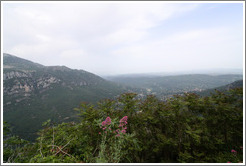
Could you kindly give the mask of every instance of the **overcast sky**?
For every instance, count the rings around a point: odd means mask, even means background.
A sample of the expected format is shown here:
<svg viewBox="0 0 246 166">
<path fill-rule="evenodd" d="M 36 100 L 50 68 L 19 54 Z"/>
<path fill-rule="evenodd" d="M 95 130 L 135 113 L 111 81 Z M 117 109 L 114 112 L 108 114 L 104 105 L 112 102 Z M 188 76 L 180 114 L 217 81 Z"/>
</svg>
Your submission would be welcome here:
<svg viewBox="0 0 246 166">
<path fill-rule="evenodd" d="M 2 14 L 3 32 L 3 52 L 12 54 L 47 66 L 60 65 L 64 65 L 73 69 L 82 69 L 100 75 L 104 75 L 134 73 L 169 72 L 204 69 L 227 68 L 243 68 L 243 3 L 176 3 L 154 2 L 95 2 L 78 2 L 74 3 L 68 2 L 39 3 L 35 2 L 23 3 L 12 3 L 2 2 L 3 16 Z"/>
</svg>

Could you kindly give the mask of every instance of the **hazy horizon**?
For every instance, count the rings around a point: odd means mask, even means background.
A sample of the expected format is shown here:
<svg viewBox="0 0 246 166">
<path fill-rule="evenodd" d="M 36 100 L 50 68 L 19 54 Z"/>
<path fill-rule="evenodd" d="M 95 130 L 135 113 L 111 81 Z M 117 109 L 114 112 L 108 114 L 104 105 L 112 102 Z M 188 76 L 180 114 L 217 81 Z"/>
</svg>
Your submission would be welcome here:
<svg viewBox="0 0 246 166">
<path fill-rule="evenodd" d="M 216 68 L 212 69 L 208 69 L 190 70 L 179 71 L 171 72 L 173 71 L 167 72 L 154 72 L 136 73 L 131 73 L 115 74 L 111 74 L 99 75 L 103 77 L 124 76 L 139 76 L 143 75 L 150 76 L 166 76 L 181 75 L 198 74 L 216 75 L 231 74 L 236 74 L 243 75 L 243 69 L 235 68 L 227 68 L 223 69 Z"/>
<path fill-rule="evenodd" d="M 178 75 L 195 74 L 205 74 L 212 75 L 229 74 L 239 74 L 243 75 L 243 69 L 237 68 L 215 68 L 211 69 L 207 69 L 191 70 L 186 70 L 178 71 L 172 72 L 174 71 L 166 72 L 157 72 L 133 73 L 112 74 L 98 74 L 97 75 L 102 77 L 104 78 L 118 76 L 167 76 Z M 7 53 L 2 53 L 5 54 L 13 56 L 20 58 L 18 56 Z M 72 68 L 70 69 L 79 70 L 84 70 L 82 69 Z M 64 66 L 68 67 L 65 65 L 55 65 L 58 66 Z M 44 65 L 45 67 L 49 67 L 50 65 L 48 66 Z M 31 60 L 28 59 L 24 59 L 29 61 Z M 93 72 L 90 71 L 86 71 L 91 73 Z M 34 63 L 37 63 L 32 61 L 30 61 Z M 38 64 L 43 65 L 43 64 L 38 63 Z M 96 74 L 97 73 L 93 73 L 94 74 Z"/>
<path fill-rule="evenodd" d="M 142 2 L 67 2 L 63 3 L 55 2 L 21 2 L 2 2 L 2 23 L 3 33 L 2 37 L 3 47 L 3 52 L 7 53 L 47 66 L 63 65 L 73 69 L 81 69 L 102 76 L 150 73 L 169 73 L 190 72 L 220 70 L 243 70 L 244 61 L 243 48 L 244 39 L 243 34 L 243 3 L 190 3 Z"/>
</svg>

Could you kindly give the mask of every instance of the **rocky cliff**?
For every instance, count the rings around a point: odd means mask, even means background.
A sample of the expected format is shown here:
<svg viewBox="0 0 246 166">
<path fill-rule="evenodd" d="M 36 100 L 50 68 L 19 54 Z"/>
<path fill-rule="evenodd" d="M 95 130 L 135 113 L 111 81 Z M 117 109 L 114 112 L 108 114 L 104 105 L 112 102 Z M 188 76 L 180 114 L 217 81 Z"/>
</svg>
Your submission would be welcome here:
<svg viewBox="0 0 246 166">
<path fill-rule="evenodd" d="M 54 66 L 46 67 L 39 64 L 34 63 L 8 54 L 4 54 L 3 80 L 3 88 L 4 96 L 8 96 L 8 98 L 15 97 L 15 102 L 26 99 L 22 97 L 26 97 L 27 100 L 32 96 L 46 91 L 53 88 L 57 85 L 62 86 L 65 88 L 73 89 L 73 86 L 91 86 L 96 85 L 100 82 L 104 81 L 103 79 L 91 73 L 85 71 L 73 70 L 68 68 L 64 66 Z M 9 101 L 3 104 L 11 103 Z"/>
<path fill-rule="evenodd" d="M 103 79 L 95 74 L 82 70 L 75 70 L 62 66 L 45 66 L 14 56 L 8 54 L 4 54 L 3 59 L 3 106 L 4 120 L 9 122 L 14 128 L 14 132 L 26 139 L 33 139 L 36 132 L 41 128 L 41 124 L 48 119 L 50 119 L 55 122 L 71 121 L 76 116 L 76 112 L 72 110 L 78 106 L 80 102 L 96 102 L 102 99 L 113 97 L 122 93 L 124 90 L 112 83 Z M 28 135 L 27 132 L 32 134 Z"/>
</svg>

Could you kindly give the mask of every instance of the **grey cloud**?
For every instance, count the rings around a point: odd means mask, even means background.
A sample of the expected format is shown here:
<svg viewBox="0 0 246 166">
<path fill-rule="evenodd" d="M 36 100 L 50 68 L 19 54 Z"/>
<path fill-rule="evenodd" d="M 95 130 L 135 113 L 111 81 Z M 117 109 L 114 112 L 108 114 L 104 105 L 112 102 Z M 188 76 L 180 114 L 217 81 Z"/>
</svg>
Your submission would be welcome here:
<svg viewBox="0 0 246 166">
<path fill-rule="evenodd" d="M 150 72 L 171 70 L 188 68 L 211 67 L 218 65 L 223 66 L 227 65 L 232 67 L 241 65 L 242 45 L 241 47 L 242 38 L 238 37 L 241 33 L 231 31 L 208 29 L 191 29 L 188 31 L 177 31 L 176 34 L 168 34 L 168 29 L 165 38 L 160 38 L 156 39 L 152 36 L 157 34 L 151 29 L 156 27 L 168 20 L 182 16 L 183 14 L 195 12 L 202 4 L 189 3 L 185 4 L 179 3 L 141 2 L 116 2 L 114 3 L 106 2 L 54 3 L 3 3 L 3 51 L 46 65 L 65 65 L 72 68 L 82 69 L 99 74 L 117 74 L 143 72 Z M 218 61 L 224 56 L 228 56 L 228 60 Z M 208 55 L 208 60 L 204 57 Z M 210 37 L 214 37 L 212 41 Z M 237 54 L 236 58 L 233 54 Z M 212 62 L 210 58 L 214 58 Z"/>
</svg>

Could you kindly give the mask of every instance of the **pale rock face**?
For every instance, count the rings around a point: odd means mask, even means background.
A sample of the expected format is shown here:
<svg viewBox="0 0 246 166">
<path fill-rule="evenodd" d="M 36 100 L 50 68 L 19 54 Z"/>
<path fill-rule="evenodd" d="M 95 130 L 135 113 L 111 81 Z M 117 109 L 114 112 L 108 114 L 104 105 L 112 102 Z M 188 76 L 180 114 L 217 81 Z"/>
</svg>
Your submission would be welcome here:
<svg viewBox="0 0 246 166">
<path fill-rule="evenodd" d="M 42 88 L 46 88 L 50 86 L 52 84 L 60 82 L 60 80 L 56 78 L 51 76 L 52 77 L 47 77 L 38 79 L 37 81 L 37 85 L 38 89 Z"/>
<path fill-rule="evenodd" d="M 84 81 L 82 82 L 80 82 L 79 85 L 82 86 L 86 86 L 88 84 Z"/>
<path fill-rule="evenodd" d="M 53 84 L 55 84 L 61 82 L 61 80 L 55 77 L 51 76 L 40 77 L 40 78 L 35 80 L 35 79 L 32 78 L 32 73 L 28 73 L 15 71 L 10 71 L 12 72 L 4 73 L 3 78 L 3 80 L 6 81 L 11 79 L 15 79 L 14 81 L 14 85 L 13 85 L 10 87 L 8 87 L 4 86 L 4 93 L 6 93 L 9 95 L 17 94 L 21 92 L 28 93 L 30 93 L 34 91 L 35 89 L 44 90 L 48 88 Z M 81 81 L 81 82 L 77 84 L 80 86 L 88 86 L 89 84 L 85 81 Z M 33 80 L 32 82 L 28 81 L 29 80 L 25 81 L 25 78 Z M 66 86 L 66 83 L 62 82 L 61 86 Z M 23 81 L 20 81 L 19 78 L 24 78 Z M 28 96 L 30 95 L 26 95 L 24 96 Z"/>
<path fill-rule="evenodd" d="M 10 105 L 15 103 L 16 102 L 20 102 L 24 100 L 28 100 L 32 98 L 36 93 L 40 93 L 40 94 L 50 89 L 52 89 L 54 84 L 60 84 L 60 85 L 70 89 L 71 90 L 73 90 L 73 86 L 87 86 L 94 85 L 84 80 L 76 80 L 65 81 L 61 79 L 63 78 L 60 79 L 50 73 L 46 72 L 45 70 L 40 72 L 41 71 L 33 70 L 19 69 L 15 70 L 14 67 L 9 66 L 5 64 L 4 69 L 5 69 L 3 75 L 3 89 L 4 95 L 9 96 L 11 96 L 15 98 L 15 102 L 8 102 L 4 105 Z M 63 67 L 50 67 L 54 70 L 59 70 L 64 71 L 71 70 Z M 13 68 L 13 70 L 9 71 L 7 70 L 11 68 Z"/>
<path fill-rule="evenodd" d="M 24 87 L 26 93 L 30 92 L 31 90 L 31 88 L 25 84 L 23 87 Z"/>
<path fill-rule="evenodd" d="M 11 87 L 4 87 L 4 93 L 7 93 L 9 95 L 17 94 L 21 92 L 28 93 L 32 92 L 34 90 L 33 85 L 28 85 L 26 82 L 24 85 L 17 81 L 16 80 L 16 84 Z M 24 96 L 30 96 L 28 95 L 24 94 L 26 95 Z"/>
<path fill-rule="evenodd" d="M 52 76 L 40 77 L 42 78 L 37 79 L 37 80 L 33 78 L 33 74 L 32 72 L 18 71 L 11 71 L 3 74 L 3 80 L 4 82 L 12 79 L 14 80 L 13 83 L 15 84 L 11 84 L 8 87 L 4 86 L 4 93 L 9 95 L 22 94 L 26 97 L 30 96 L 30 93 L 34 91 L 35 89 L 39 89 L 44 90 L 48 88 L 53 84 L 60 82 L 60 80 Z"/>
<path fill-rule="evenodd" d="M 14 78 L 26 77 L 30 77 L 31 75 L 31 73 L 27 73 L 15 71 L 10 71 L 12 72 L 4 73 L 3 76 L 3 80 L 6 80 Z"/>
</svg>

